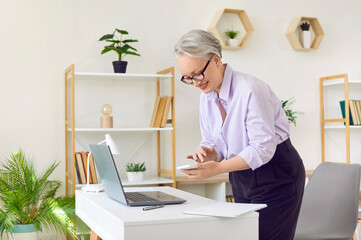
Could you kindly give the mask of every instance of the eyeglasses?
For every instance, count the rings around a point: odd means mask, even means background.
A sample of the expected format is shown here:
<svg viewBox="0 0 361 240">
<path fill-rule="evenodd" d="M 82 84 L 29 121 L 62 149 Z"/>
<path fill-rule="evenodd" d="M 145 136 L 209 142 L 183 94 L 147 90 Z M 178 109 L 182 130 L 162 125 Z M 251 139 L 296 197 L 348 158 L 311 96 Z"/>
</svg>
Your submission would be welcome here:
<svg viewBox="0 0 361 240">
<path fill-rule="evenodd" d="M 204 73 L 206 70 L 213 56 L 212 54 L 212 56 L 208 61 L 201 73 L 193 75 L 192 77 L 188 77 L 182 76 L 181 79 L 182 82 L 188 84 L 193 84 L 193 81 L 202 81 L 204 78 Z"/>
</svg>

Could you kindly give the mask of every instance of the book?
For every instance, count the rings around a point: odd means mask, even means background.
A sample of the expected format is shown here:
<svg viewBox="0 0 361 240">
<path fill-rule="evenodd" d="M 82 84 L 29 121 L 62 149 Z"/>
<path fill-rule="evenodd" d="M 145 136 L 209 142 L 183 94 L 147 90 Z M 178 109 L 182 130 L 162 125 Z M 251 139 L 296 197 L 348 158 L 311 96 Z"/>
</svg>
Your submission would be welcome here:
<svg viewBox="0 0 361 240">
<path fill-rule="evenodd" d="M 353 118 L 357 120 L 356 121 L 355 125 L 361 125 L 361 121 L 360 116 L 358 113 L 358 109 L 357 105 L 359 104 L 357 104 L 358 100 L 352 100 L 353 103 L 354 113 L 355 118 Z"/>
<path fill-rule="evenodd" d="M 354 100 L 349 100 L 350 110 L 352 117 L 354 125 L 358 125 L 360 124 L 359 121 L 358 117 L 356 113 L 355 102 Z"/>
<path fill-rule="evenodd" d="M 87 152 L 83 152 L 85 151 L 81 152 L 83 164 L 85 172 L 85 175 L 87 179 Z M 90 175 L 89 178 L 89 183 L 92 183 L 92 179 L 90 174 L 88 175 Z M 90 170 L 90 168 L 88 169 Z M 90 171 L 88 172 L 90 173 Z M 85 183 L 87 183 L 86 181 Z"/>
<path fill-rule="evenodd" d="M 166 102 L 162 118 L 160 127 L 164 128 L 167 122 L 167 118 L 169 113 L 169 111 L 172 101 L 172 97 L 170 96 L 171 97 L 166 97 Z"/>
<path fill-rule="evenodd" d="M 197 215 L 211 216 L 220 217 L 233 218 L 253 212 L 266 207 L 268 206 L 265 204 L 258 204 L 240 203 L 218 202 L 196 208 L 185 211 L 184 214 Z"/>
<path fill-rule="evenodd" d="M 154 124 L 156 117 L 160 101 L 160 96 L 157 96 L 154 104 L 153 111 L 150 123 L 150 127 L 153 127 L 154 125 Z"/>
<path fill-rule="evenodd" d="M 84 184 L 86 183 L 86 178 L 84 166 L 83 167 L 82 154 L 80 152 L 76 152 L 75 155 L 76 161 L 76 165 L 78 166 L 80 178 L 78 179 L 79 181 L 79 183 Z"/>
<path fill-rule="evenodd" d="M 341 112 L 344 119 L 346 117 L 345 114 L 345 101 L 343 100 L 344 101 L 340 101 Z M 350 123 L 348 124 L 353 125 L 354 125 L 353 120 L 351 114 L 349 114 L 350 116 L 349 115 L 350 119 Z M 344 125 L 346 125 L 345 122 Z"/>
<path fill-rule="evenodd" d="M 92 183 L 96 184 L 97 183 L 98 183 L 97 179 L 96 170 L 94 162 L 93 155 L 91 154 L 90 153 L 89 160 L 90 174 L 92 179 Z"/>
<path fill-rule="evenodd" d="M 81 183 L 81 177 L 79 168 L 76 157 L 76 153 L 74 154 L 75 162 L 75 169 L 78 181 L 78 183 L 82 184 Z"/>
<path fill-rule="evenodd" d="M 361 120 L 361 100 L 357 100 L 356 102 L 357 110 L 357 114 Z"/>
<path fill-rule="evenodd" d="M 159 106 L 157 112 L 154 124 L 153 125 L 154 128 L 159 128 L 161 124 L 161 122 L 163 115 L 164 109 L 166 102 L 166 97 L 161 97 L 160 100 Z"/>
<path fill-rule="evenodd" d="M 232 195 L 227 195 L 226 198 L 226 202 L 234 203 L 235 201 L 234 200 L 234 196 Z"/>
</svg>

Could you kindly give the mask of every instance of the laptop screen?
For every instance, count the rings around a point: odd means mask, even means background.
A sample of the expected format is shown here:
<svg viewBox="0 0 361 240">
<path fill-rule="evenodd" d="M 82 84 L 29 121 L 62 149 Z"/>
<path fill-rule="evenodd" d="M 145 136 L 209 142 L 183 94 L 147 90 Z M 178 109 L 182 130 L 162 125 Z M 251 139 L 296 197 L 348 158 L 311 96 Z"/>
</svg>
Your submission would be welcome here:
<svg viewBox="0 0 361 240">
<path fill-rule="evenodd" d="M 105 191 L 108 196 L 121 202 L 124 204 L 128 204 L 120 178 L 110 149 L 108 145 L 101 145 L 89 144 L 92 153 L 95 164 L 102 181 L 103 186 Z"/>
</svg>

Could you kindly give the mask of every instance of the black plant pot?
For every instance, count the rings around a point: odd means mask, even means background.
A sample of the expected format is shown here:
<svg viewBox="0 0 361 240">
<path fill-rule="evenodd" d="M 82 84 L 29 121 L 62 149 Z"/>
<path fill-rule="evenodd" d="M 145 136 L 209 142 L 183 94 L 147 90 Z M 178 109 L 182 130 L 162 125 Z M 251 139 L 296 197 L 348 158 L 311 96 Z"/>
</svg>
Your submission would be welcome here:
<svg viewBox="0 0 361 240">
<path fill-rule="evenodd" d="M 123 61 L 113 61 L 113 66 L 115 74 L 116 73 L 126 73 L 127 63 L 129 62 Z"/>
</svg>

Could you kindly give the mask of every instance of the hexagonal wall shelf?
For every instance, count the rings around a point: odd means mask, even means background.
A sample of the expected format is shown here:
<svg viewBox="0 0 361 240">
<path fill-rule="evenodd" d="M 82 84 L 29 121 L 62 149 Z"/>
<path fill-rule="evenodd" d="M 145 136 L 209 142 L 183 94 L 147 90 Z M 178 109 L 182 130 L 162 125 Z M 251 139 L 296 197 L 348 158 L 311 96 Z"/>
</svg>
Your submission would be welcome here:
<svg viewBox="0 0 361 240">
<path fill-rule="evenodd" d="M 246 12 L 244 10 L 234 9 L 222 9 L 216 13 L 208 29 L 209 32 L 213 33 L 215 37 L 219 40 L 221 45 L 223 49 L 234 50 L 244 48 L 247 44 L 254 31 L 254 29 L 248 17 Z M 231 29 L 235 29 L 233 30 L 241 31 L 237 38 L 240 42 L 238 46 L 234 47 L 228 46 L 226 44 L 226 37 L 225 32 Z"/>
<path fill-rule="evenodd" d="M 317 49 L 319 46 L 323 37 L 324 37 L 324 33 L 322 28 L 317 18 L 309 17 L 299 17 L 292 20 L 287 30 L 286 35 L 290 44 L 294 50 L 298 50 L 305 51 L 315 49 Z M 302 45 L 298 36 L 300 23 L 304 21 L 308 21 L 310 23 L 312 31 L 313 31 L 313 40 L 310 48 L 304 48 Z"/>
</svg>

